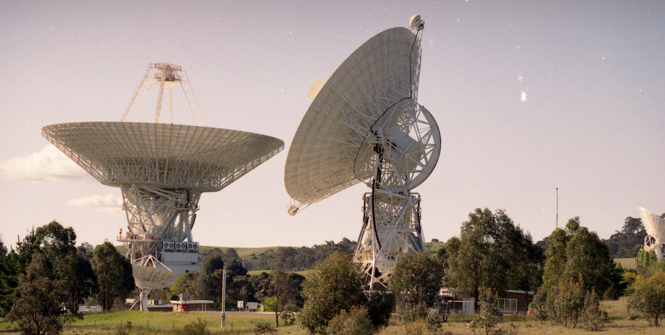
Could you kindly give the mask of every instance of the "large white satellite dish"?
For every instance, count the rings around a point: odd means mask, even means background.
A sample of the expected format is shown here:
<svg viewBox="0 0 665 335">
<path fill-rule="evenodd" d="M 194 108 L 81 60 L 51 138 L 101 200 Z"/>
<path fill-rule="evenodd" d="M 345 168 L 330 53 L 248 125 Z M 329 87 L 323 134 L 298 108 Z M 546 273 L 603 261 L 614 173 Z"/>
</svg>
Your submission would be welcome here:
<svg viewBox="0 0 665 335">
<path fill-rule="evenodd" d="M 319 91 L 304 117 L 291 144 L 285 168 L 285 186 L 293 201 L 288 213 L 294 215 L 308 206 L 360 182 L 364 182 L 372 190 L 363 197 L 363 223 L 354 259 L 361 264 L 368 277 L 369 290 L 377 282 L 385 284 L 397 261 L 403 253 L 426 251 L 420 220 L 420 196 L 410 191 L 426 180 L 433 170 L 440 155 L 440 133 L 433 116 L 422 106 L 417 103 L 421 56 L 421 40 L 424 23 L 418 15 L 410 20 L 414 29 L 394 28 L 381 32 L 362 45 L 346 59 Z"/>
<path fill-rule="evenodd" d="M 665 219 L 641 207 L 638 207 L 644 228 L 647 234 L 644 243 L 644 250 L 649 251 L 654 250 L 659 262 L 665 254 Z"/>
<path fill-rule="evenodd" d="M 128 220 L 128 230 L 124 237 L 121 232 L 117 240 L 125 245 L 134 270 L 136 283 L 141 292 L 141 310 L 147 310 L 145 303 L 150 290 L 163 287 L 178 274 L 198 269 L 198 242 L 194 242 L 191 231 L 194 225 L 200 197 L 203 192 L 218 192 L 281 151 L 284 144 L 281 140 L 268 136 L 246 132 L 208 127 L 158 123 L 164 89 L 189 85 L 181 80 L 187 76 L 178 65 L 158 63 L 149 66 L 123 117 L 136 114 L 150 86 L 157 84 L 160 88 L 155 123 L 113 122 L 89 122 L 54 124 L 42 128 L 42 135 L 102 184 L 120 188 L 123 196 L 123 206 Z M 190 86 L 184 90 L 190 109 L 197 123 L 203 121 Z"/>
</svg>

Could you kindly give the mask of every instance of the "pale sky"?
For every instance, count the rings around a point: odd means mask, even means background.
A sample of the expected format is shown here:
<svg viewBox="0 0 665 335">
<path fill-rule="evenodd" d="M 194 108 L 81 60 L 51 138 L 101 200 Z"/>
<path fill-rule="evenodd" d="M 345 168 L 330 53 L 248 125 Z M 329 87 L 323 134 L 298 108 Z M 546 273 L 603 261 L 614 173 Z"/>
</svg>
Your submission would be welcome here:
<svg viewBox="0 0 665 335">
<path fill-rule="evenodd" d="M 203 194 L 193 236 L 200 244 L 232 247 L 285 246 L 309 246 L 346 237 L 356 241 L 361 225 L 361 197 L 369 189 L 360 184 L 314 205 L 293 217 L 286 214 L 290 199 L 284 188 L 284 167 L 290 142 L 311 101 L 305 94 L 315 79 L 326 81 L 350 53 L 375 34 L 394 26 L 407 26 L 411 15 L 420 14 L 425 22 L 419 100 L 436 118 L 442 134 L 441 158 L 431 177 L 415 190 L 422 195 L 424 237 L 445 240 L 460 233 L 460 225 L 476 207 L 503 210 L 538 241 L 555 229 L 557 186 L 559 190 L 559 226 L 575 216 L 604 239 L 620 229 L 626 216 L 638 217 L 638 205 L 659 214 L 665 212 L 665 78 L 665 1 L 476 1 L 462 1 L 0 1 L 0 112 L 4 120 L 0 124 L 0 232 L 5 243 L 13 245 L 26 231 L 54 220 L 74 228 L 80 242 L 98 244 L 126 229 L 126 218 L 119 205 L 120 190 L 99 184 L 52 147 L 40 134 L 41 127 L 55 123 L 87 121 L 119 121 L 149 63 L 165 62 L 180 65 L 187 71 L 207 126 L 255 132 L 284 140 L 285 150 L 219 193 Z M 176 123 L 194 124 L 188 111 L 176 111 Z M 141 109 L 138 122 L 152 119 L 153 109 Z"/>
</svg>

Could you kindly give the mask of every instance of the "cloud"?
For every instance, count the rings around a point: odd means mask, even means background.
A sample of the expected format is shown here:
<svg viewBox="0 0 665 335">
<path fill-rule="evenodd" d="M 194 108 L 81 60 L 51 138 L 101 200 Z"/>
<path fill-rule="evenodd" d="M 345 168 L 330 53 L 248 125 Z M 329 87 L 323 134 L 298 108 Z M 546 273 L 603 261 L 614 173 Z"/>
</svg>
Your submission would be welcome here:
<svg viewBox="0 0 665 335">
<path fill-rule="evenodd" d="M 117 195 L 110 193 L 104 196 L 98 195 L 92 195 L 68 200 L 67 205 L 75 207 L 97 207 L 96 210 L 100 212 L 113 213 L 117 211 L 122 209 L 122 198 Z"/>
<path fill-rule="evenodd" d="M 18 157 L 12 158 L 6 161 L 0 161 L 0 175 L 6 180 L 43 181 L 70 181 L 92 179 L 82 168 L 77 165 L 62 152 L 52 145 L 48 145 L 40 151 L 36 152 L 24 157 Z"/>
</svg>

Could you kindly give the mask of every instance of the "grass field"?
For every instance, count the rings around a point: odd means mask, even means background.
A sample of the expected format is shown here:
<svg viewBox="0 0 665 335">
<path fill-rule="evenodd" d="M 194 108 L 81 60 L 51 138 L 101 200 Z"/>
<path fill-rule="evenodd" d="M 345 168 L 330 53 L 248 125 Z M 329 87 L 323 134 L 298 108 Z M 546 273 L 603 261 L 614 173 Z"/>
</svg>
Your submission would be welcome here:
<svg viewBox="0 0 665 335">
<path fill-rule="evenodd" d="M 118 326 L 122 323 L 126 325 L 129 320 L 133 326 L 129 334 L 172 334 L 174 329 L 181 329 L 186 324 L 201 319 L 213 334 L 251 334 L 256 321 L 263 320 L 274 324 L 274 314 L 265 313 L 263 314 L 241 315 L 229 313 L 227 319 L 233 326 L 233 333 L 230 326 L 221 329 L 219 312 L 192 312 L 183 314 L 167 312 L 154 312 L 148 313 L 136 311 L 123 311 L 88 314 L 82 321 L 66 326 L 64 334 L 68 335 L 95 334 L 116 334 Z M 665 334 L 665 327 L 650 327 L 646 321 L 641 319 L 629 320 L 624 300 L 603 302 L 603 306 L 610 316 L 610 320 L 605 329 L 600 332 L 604 335 L 617 335 L 640 334 L 648 335 Z M 549 322 L 541 323 L 525 316 L 509 316 L 497 327 L 505 330 L 514 327 L 519 335 L 546 335 L 589 334 L 588 330 L 580 323 L 576 329 L 569 329 L 562 326 L 553 326 Z M 449 322 L 445 323 L 440 334 L 473 334 L 466 326 L 466 322 L 471 318 L 467 316 L 451 316 Z M 398 317 L 394 316 L 389 327 L 385 328 L 379 335 L 390 335 L 405 334 L 414 335 L 418 334 L 418 329 L 410 328 L 408 334 L 405 325 L 401 324 Z M 308 333 L 296 325 L 278 328 L 278 334 L 304 335 Z M 0 321 L 0 332 L 11 334 L 19 334 L 12 331 L 13 326 L 6 322 Z"/>
<path fill-rule="evenodd" d="M 620 263 L 624 269 L 636 269 L 636 265 L 635 258 L 615 258 L 614 261 Z"/>
</svg>

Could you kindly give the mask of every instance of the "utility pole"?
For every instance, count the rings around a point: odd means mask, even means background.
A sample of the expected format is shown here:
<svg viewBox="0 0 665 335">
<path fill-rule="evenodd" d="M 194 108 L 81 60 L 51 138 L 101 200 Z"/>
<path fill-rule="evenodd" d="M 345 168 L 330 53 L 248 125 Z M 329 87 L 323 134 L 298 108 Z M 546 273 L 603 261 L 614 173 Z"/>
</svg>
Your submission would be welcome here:
<svg viewBox="0 0 665 335">
<path fill-rule="evenodd" d="M 226 321 L 225 310 L 225 303 L 226 283 L 226 264 L 225 262 L 223 269 L 223 273 L 222 292 L 222 296 L 221 317 L 221 324 L 222 328 L 223 328 Z"/>
</svg>

